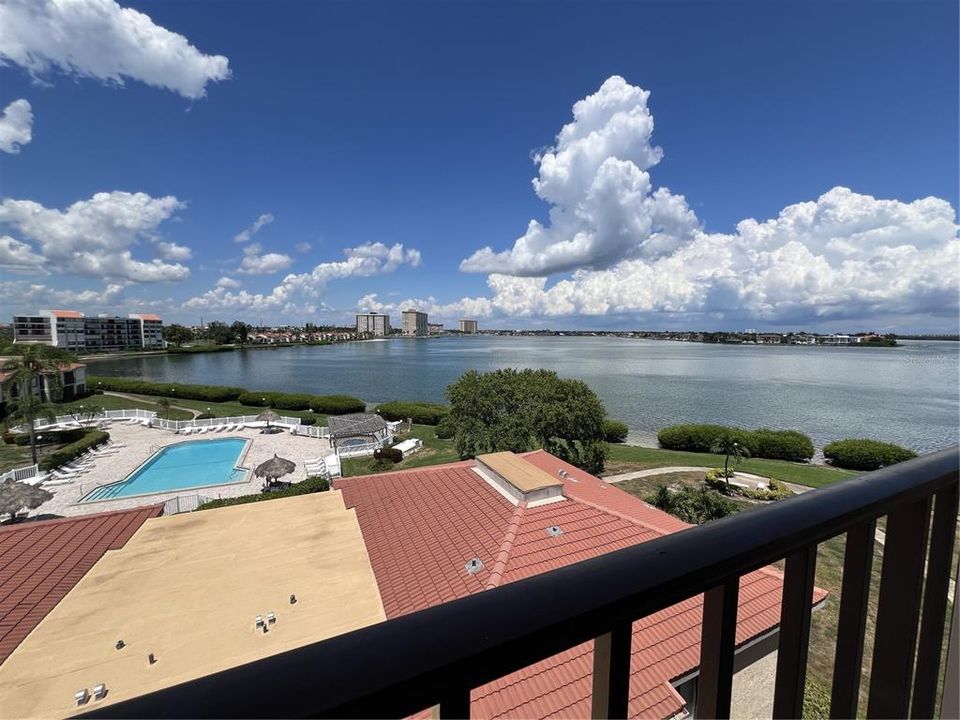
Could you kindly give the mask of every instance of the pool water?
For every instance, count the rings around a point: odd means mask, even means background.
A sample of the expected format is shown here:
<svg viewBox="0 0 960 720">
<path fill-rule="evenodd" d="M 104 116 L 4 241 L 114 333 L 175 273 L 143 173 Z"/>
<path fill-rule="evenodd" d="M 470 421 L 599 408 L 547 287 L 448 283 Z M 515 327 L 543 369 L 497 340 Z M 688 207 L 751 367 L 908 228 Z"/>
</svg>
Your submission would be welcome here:
<svg viewBox="0 0 960 720">
<path fill-rule="evenodd" d="M 132 496 L 227 484 L 246 480 L 246 471 L 236 467 L 248 440 L 240 438 L 222 438 L 213 440 L 200 440 L 174 444 L 161 449 L 124 480 L 97 488 L 82 498 L 81 502 L 100 501 Z"/>
</svg>

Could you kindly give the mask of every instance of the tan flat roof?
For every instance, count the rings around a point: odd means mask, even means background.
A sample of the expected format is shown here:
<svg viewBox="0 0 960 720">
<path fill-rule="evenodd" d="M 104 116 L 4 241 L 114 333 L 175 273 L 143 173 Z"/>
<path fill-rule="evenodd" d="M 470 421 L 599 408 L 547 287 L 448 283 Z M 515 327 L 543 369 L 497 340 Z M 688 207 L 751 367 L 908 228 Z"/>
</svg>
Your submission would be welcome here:
<svg viewBox="0 0 960 720">
<path fill-rule="evenodd" d="M 563 485 L 562 481 L 539 468 L 512 452 L 507 451 L 478 455 L 476 459 L 488 467 L 524 493 L 544 488 Z"/>
<path fill-rule="evenodd" d="M 122 549 L 109 551 L 0 666 L 0 696 L 5 717 L 62 717 L 77 711 L 73 693 L 105 683 L 108 697 L 87 703 L 86 709 L 139 695 L 350 631 L 386 619 L 355 511 L 345 509 L 340 490 L 147 520 Z M 266 633 L 255 629 L 255 616 L 277 615 Z M 118 651 L 115 646 L 119 639 L 126 645 Z M 149 664 L 148 654 L 153 653 L 157 662 Z M 296 594 L 297 603 L 290 604 L 289 595 Z"/>
</svg>

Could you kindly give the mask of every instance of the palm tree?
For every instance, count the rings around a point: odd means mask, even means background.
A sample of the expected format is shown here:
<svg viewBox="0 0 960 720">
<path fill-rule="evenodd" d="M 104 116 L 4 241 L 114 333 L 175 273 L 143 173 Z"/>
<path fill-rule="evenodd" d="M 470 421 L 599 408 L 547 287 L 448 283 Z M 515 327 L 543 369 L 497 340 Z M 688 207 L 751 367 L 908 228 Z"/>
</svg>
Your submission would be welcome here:
<svg viewBox="0 0 960 720">
<path fill-rule="evenodd" d="M 729 460 L 732 455 L 735 459 L 735 465 L 739 464 L 740 460 L 746 457 L 750 457 L 750 453 L 747 447 L 740 443 L 730 435 L 724 435 L 714 440 L 710 448 L 710 452 L 716 454 L 722 454 L 725 456 L 724 469 L 724 477 L 725 481 L 729 486 Z"/>
<path fill-rule="evenodd" d="M 75 361 L 75 357 L 65 350 L 45 345 L 17 345 L 9 348 L 5 351 L 15 353 L 3 359 L 0 365 L 0 377 L 4 378 L 0 382 L 4 395 L 9 397 L 16 396 L 16 407 L 11 413 L 12 417 L 21 419 L 27 427 L 30 439 L 31 452 L 33 463 L 37 464 L 36 434 L 35 421 L 42 417 L 50 418 L 53 414 L 52 408 L 44 401 L 44 392 L 49 400 L 53 390 L 62 386 L 61 369 L 65 364 Z"/>
<path fill-rule="evenodd" d="M 155 404 L 162 410 L 161 416 L 165 419 L 169 419 L 169 412 L 171 405 L 171 403 L 169 399 L 165 397 L 160 397 Z"/>
</svg>

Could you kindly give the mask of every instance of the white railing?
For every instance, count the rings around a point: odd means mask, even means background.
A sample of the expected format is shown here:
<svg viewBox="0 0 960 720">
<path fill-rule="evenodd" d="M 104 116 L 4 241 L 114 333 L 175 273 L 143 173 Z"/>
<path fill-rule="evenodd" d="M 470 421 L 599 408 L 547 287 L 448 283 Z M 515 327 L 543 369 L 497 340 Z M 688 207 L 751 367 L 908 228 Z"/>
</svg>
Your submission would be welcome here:
<svg viewBox="0 0 960 720">
<path fill-rule="evenodd" d="M 296 434 L 311 437 L 322 439 L 329 438 L 330 434 L 328 426 L 314 426 L 300 425 L 296 427 Z"/>
<path fill-rule="evenodd" d="M 170 515 L 195 511 L 201 505 L 214 499 L 205 495 L 194 494 L 196 495 L 177 496 L 165 501 L 162 515 Z"/>
<path fill-rule="evenodd" d="M 20 482 L 37 476 L 39 473 L 38 465 L 35 464 L 30 466 L 12 469 L 0 475 L 0 483 L 12 480 Z"/>
<path fill-rule="evenodd" d="M 179 421 L 154 418 L 152 426 L 176 432 L 191 428 L 214 427 L 229 425 L 242 425 L 256 427 L 266 427 L 268 423 L 262 420 L 258 420 L 258 416 L 254 415 L 235 416 L 186 420 Z M 281 417 L 276 421 L 271 421 L 268 425 L 291 429 L 296 428 L 297 434 L 305 434 L 304 429 L 308 427 L 300 424 L 300 418 L 294 417 Z"/>
<path fill-rule="evenodd" d="M 372 455 L 378 449 L 382 447 L 382 443 L 378 442 L 369 442 L 361 444 L 353 444 L 336 448 L 336 454 L 341 458 L 348 458 Z"/>
</svg>

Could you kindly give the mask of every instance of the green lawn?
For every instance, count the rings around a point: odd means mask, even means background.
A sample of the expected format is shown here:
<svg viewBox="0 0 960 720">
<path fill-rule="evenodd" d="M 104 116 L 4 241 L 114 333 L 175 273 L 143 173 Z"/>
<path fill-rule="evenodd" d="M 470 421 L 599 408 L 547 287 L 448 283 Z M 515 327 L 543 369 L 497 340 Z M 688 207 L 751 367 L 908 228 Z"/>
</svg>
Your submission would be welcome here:
<svg viewBox="0 0 960 720">
<path fill-rule="evenodd" d="M 31 454 L 29 446 L 24 446 L 8 445 L 4 443 L 0 443 L 0 473 L 2 473 L 15 468 L 27 466 L 32 464 L 31 458 Z"/>
<path fill-rule="evenodd" d="M 722 467 L 724 463 L 724 456 L 704 453 L 682 452 L 628 445 L 615 444 L 610 446 L 606 474 L 611 474 L 659 467 L 684 466 Z M 749 458 L 740 462 L 736 469 L 746 472 L 813 487 L 820 487 L 857 475 L 853 472 L 824 466 L 755 458 Z"/>
<path fill-rule="evenodd" d="M 73 402 L 55 405 L 55 412 L 59 415 L 66 415 L 72 412 L 79 412 L 79 408 L 82 404 L 86 408 L 96 406 L 106 410 L 140 409 L 158 412 L 164 417 L 174 420 L 185 420 L 193 417 L 190 413 L 172 408 L 168 412 L 155 404 L 156 398 L 144 398 L 136 400 L 103 394 L 93 396 Z M 179 401 L 171 399 L 171 404 L 180 404 Z"/>
<path fill-rule="evenodd" d="M 377 462 L 371 457 L 351 458 L 343 460 L 341 470 L 344 477 L 363 475 L 392 470 L 400 470 L 459 461 L 452 440 L 441 440 L 436 437 L 434 426 L 420 425 L 414 424 L 410 433 L 401 433 L 396 436 L 395 443 L 410 438 L 418 438 L 422 440 L 424 447 L 418 452 L 406 458 L 399 463 L 389 466 L 385 469 L 377 469 Z"/>
<path fill-rule="evenodd" d="M 236 401 L 221 402 L 221 403 L 207 401 L 176 398 L 169 398 L 172 405 L 193 409 L 203 413 L 208 412 L 216 417 L 225 417 L 243 415 L 256 415 L 264 411 L 265 407 L 243 405 Z M 308 410 L 300 411 L 278 409 L 274 411 L 283 416 L 306 418 L 311 416 L 316 418 L 316 424 L 321 426 L 326 424 L 326 415 L 312 413 Z M 127 402 L 129 408 L 131 401 L 118 397 L 105 394 L 89 398 L 90 402 L 98 403 L 101 398 L 109 398 L 121 404 Z M 153 405 L 159 397 L 149 395 L 127 394 L 141 402 Z M 189 419 L 190 416 L 182 411 L 171 411 L 181 413 L 186 417 L 172 417 L 172 419 Z"/>
</svg>

